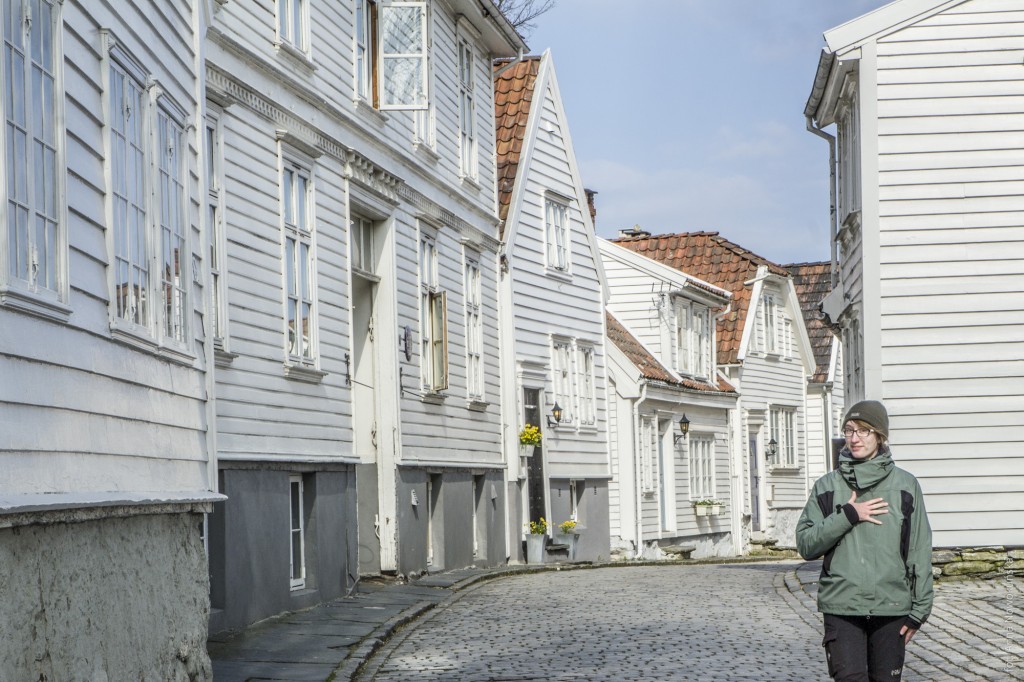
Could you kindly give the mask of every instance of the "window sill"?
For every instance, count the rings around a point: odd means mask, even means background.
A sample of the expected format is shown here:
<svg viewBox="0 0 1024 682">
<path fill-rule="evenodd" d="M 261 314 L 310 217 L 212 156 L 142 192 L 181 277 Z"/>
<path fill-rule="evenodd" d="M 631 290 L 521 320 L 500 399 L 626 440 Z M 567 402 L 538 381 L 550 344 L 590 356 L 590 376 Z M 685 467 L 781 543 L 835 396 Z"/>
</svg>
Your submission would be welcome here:
<svg viewBox="0 0 1024 682">
<path fill-rule="evenodd" d="M 545 274 L 550 278 L 565 282 L 572 282 L 573 280 L 571 273 L 566 269 L 560 269 L 549 266 L 545 266 Z"/>
<path fill-rule="evenodd" d="M 435 165 L 441 160 L 441 155 L 428 142 L 418 139 L 413 141 L 413 148 L 414 152 L 428 162 Z"/>
<path fill-rule="evenodd" d="M 238 354 L 230 352 L 224 347 L 222 338 L 214 341 L 214 359 L 216 367 L 227 367 L 231 365 L 234 359 L 238 357 Z"/>
<path fill-rule="evenodd" d="M 73 310 L 64 303 L 29 292 L 0 286 L 0 306 L 7 307 L 62 323 L 68 323 Z"/>
<path fill-rule="evenodd" d="M 316 65 L 312 60 L 309 54 L 290 43 L 283 40 L 279 39 L 273 44 L 278 53 L 289 62 L 310 74 L 314 73 L 317 69 Z"/>
<path fill-rule="evenodd" d="M 485 412 L 489 406 L 490 403 L 482 399 L 468 399 L 466 405 L 467 409 L 474 411 L 481 412 Z"/>
<path fill-rule="evenodd" d="M 389 120 L 388 116 L 372 106 L 370 102 L 360 96 L 353 100 L 354 109 L 358 114 L 380 126 L 384 126 Z"/>
<path fill-rule="evenodd" d="M 802 467 L 797 465 L 771 465 L 767 471 L 771 474 L 788 474 L 786 475 L 798 474 L 802 471 Z"/>
<path fill-rule="evenodd" d="M 425 403 L 440 405 L 446 401 L 447 395 L 441 392 L 434 390 L 425 390 L 421 396 L 421 401 Z"/>
<path fill-rule="evenodd" d="M 467 175 L 460 175 L 460 181 L 463 188 L 472 190 L 474 192 L 478 193 L 482 191 L 482 187 L 477 180 Z"/>
<path fill-rule="evenodd" d="M 147 330 L 131 326 L 119 326 L 115 321 L 110 328 L 110 333 L 113 340 L 182 365 L 191 366 L 195 363 L 195 355 L 182 348 L 176 348 L 172 346 L 162 345 L 149 335 Z"/>
<path fill-rule="evenodd" d="M 318 384 L 322 382 L 323 378 L 327 376 L 327 372 L 319 370 L 312 366 L 287 362 L 284 366 L 284 373 L 286 378 L 312 384 Z"/>
</svg>

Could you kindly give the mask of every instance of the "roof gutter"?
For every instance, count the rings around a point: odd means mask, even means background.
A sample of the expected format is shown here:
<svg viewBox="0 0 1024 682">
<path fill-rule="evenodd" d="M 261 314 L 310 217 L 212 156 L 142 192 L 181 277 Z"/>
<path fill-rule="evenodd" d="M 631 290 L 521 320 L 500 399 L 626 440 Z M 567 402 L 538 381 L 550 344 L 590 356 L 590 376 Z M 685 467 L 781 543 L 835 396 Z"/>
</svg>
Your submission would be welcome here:
<svg viewBox="0 0 1024 682">
<path fill-rule="evenodd" d="M 524 50 L 521 46 L 518 50 L 518 55 L 505 64 L 493 73 L 493 78 L 498 78 L 505 72 L 517 64 L 523 61 L 525 54 Z"/>
<path fill-rule="evenodd" d="M 805 105 L 804 113 L 807 131 L 825 140 L 829 146 L 830 228 L 830 286 L 834 289 L 838 283 L 838 264 L 836 236 L 838 231 L 837 220 L 836 143 L 836 137 L 824 131 L 813 122 L 825 91 L 829 76 L 836 58 L 834 53 L 823 48 L 820 56 L 812 91 Z"/>
</svg>

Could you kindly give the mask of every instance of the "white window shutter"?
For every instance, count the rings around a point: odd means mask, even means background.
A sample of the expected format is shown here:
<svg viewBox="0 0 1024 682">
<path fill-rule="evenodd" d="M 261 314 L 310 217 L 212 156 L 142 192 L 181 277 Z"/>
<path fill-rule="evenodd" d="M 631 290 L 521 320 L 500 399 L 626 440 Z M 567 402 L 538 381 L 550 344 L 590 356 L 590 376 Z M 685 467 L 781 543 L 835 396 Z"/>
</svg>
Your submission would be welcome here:
<svg viewBox="0 0 1024 682">
<path fill-rule="evenodd" d="M 425 0 L 393 1 L 383 3 L 379 10 L 380 39 L 379 43 L 382 80 L 380 110 L 426 110 L 428 106 L 427 85 L 427 9 Z"/>
</svg>

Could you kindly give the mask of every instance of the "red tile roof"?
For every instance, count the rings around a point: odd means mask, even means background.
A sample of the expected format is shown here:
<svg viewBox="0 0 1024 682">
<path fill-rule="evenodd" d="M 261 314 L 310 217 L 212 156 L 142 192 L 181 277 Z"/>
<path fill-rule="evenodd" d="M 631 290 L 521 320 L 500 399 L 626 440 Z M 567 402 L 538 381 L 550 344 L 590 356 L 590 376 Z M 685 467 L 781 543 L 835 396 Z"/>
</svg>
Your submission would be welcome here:
<svg viewBox="0 0 1024 682">
<path fill-rule="evenodd" d="M 501 233 L 504 238 L 504 224 L 507 217 L 522 149 L 536 81 L 541 61 L 540 56 L 528 56 L 494 79 L 495 122 L 499 216 L 502 222 Z M 496 60 L 494 64 L 495 71 L 507 65 L 510 60 Z"/>
<path fill-rule="evenodd" d="M 791 264 L 784 266 L 791 273 L 814 354 L 816 366 L 811 383 L 825 383 L 828 379 L 828 374 L 832 345 L 837 340 L 832 332 L 824 323 L 818 307 L 821 301 L 831 288 L 830 277 L 830 264 L 825 262 Z"/>
<path fill-rule="evenodd" d="M 642 376 L 646 379 L 682 387 L 690 390 L 704 392 L 735 392 L 734 388 L 719 377 L 717 386 L 701 381 L 686 378 L 678 379 L 652 355 L 612 313 L 606 311 L 607 335 L 610 341 L 624 353 L 627 357 L 640 371 Z"/>
<path fill-rule="evenodd" d="M 612 240 L 616 244 L 731 292 L 733 296 L 731 312 L 718 320 L 717 328 L 718 350 L 718 364 L 723 365 L 737 364 L 745 319 L 750 303 L 751 287 L 742 284 L 756 276 L 758 266 L 765 265 L 771 273 L 788 277 L 789 273 L 786 269 L 720 236 L 718 232 L 695 232 L 651 236 L 644 234 Z"/>
</svg>

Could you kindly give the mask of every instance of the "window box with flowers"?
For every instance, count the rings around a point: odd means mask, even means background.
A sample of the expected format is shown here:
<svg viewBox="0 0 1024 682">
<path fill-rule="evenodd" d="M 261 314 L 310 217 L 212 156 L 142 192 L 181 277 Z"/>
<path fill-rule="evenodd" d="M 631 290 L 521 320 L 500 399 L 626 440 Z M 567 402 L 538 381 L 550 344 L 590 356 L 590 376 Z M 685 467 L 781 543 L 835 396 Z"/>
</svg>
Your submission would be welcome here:
<svg viewBox="0 0 1024 682">
<path fill-rule="evenodd" d="M 519 433 L 519 453 L 521 457 L 530 457 L 535 453 L 536 447 L 540 445 L 542 437 L 539 427 L 531 424 L 527 423 Z"/>
<path fill-rule="evenodd" d="M 718 516 L 724 506 L 724 502 L 713 498 L 706 498 L 693 501 L 692 505 L 695 511 L 696 516 Z"/>
</svg>

